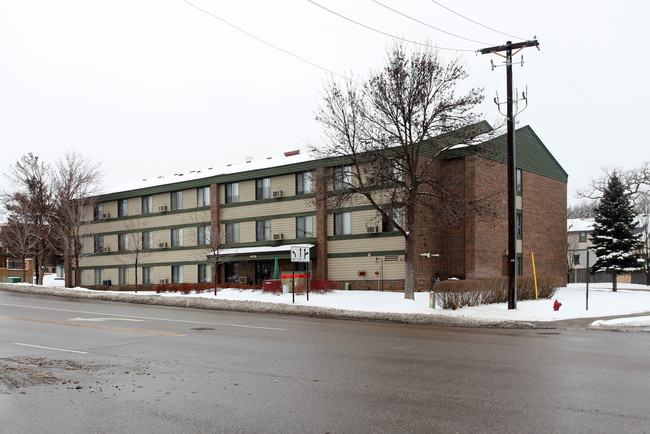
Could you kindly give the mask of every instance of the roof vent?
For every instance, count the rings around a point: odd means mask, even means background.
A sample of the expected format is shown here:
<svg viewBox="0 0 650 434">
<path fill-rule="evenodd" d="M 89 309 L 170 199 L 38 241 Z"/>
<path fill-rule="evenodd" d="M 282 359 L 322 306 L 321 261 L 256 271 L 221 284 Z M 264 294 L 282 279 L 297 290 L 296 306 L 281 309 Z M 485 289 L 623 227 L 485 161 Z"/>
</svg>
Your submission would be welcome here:
<svg viewBox="0 0 650 434">
<path fill-rule="evenodd" d="M 253 161 L 253 157 L 246 157 L 245 159 L 246 163 L 249 163 Z"/>
<path fill-rule="evenodd" d="M 296 150 L 292 151 L 284 152 L 284 156 L 287 157 L 298 155 L 300 152 L 300 150 Z"/>
</svg>

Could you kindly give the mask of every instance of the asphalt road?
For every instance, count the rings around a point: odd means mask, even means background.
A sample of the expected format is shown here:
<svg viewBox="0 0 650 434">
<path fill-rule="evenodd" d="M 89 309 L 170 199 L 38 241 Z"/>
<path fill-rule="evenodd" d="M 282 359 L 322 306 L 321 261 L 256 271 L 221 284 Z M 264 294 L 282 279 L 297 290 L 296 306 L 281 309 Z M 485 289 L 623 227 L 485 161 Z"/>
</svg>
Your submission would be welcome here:
<svg viewBox="0 0 650 434">
<path fill-rule="evenodd" d="M 264 314 L 235 313 L 40 296 L 0 291 L 0 431 L 10 433 L 59 432 L 73 433 L 112 432 L 280 432 L 284 433 L 451 432 L 646 432 L 650 431 L 650 363 L 650 333 L 586 330 L 580 326 L 551 329 L 477 329 L 315 319 Z"/>
</svg>

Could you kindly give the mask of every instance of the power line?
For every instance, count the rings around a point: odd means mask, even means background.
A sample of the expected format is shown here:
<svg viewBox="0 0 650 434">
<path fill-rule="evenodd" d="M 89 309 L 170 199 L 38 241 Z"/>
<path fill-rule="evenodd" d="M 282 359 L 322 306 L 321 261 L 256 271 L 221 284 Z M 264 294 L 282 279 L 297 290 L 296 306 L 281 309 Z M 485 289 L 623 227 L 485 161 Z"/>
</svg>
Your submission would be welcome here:
<svg viewBox="0 0 650 434">
<path fill-rule="evenodd" d="M 435 4 L 460 17 L 482 27 L 503 35 L 511 37 L 516 39 L 525 40 L 526 38 L 519 37 L 505 33 L 490 27 L 482 24 L 459 13 L 449 8 L 434 0 L 430 0 Z"/>
<path fill-rule="evenodd" d="M 569 78 L 544 52 L 545 51 L 540 50 L 544 56 L 551 64 L 564 78 L 585 100 L 602 116 L 606 119 L 618 130 L 625 135 L 628 139 L 642 150 L 647 151 L 643 146 L 632 137 L 626 131 L 620 127 L 602 110 L 575 84 Z"/>
<path fill-rule="evenodd" d="M 311 3 L 336 16 L 372 31 L 401 41 L 416 45 L 423 46 L 430 48 L 452 51 L 461 52 L 473 52 L 476 50 L 461 49 L 440 47 L 418 42 L 393 35 L 382 31 L 361 23 L 325 7 L 319 4 L 312 0 L 307 0 Z"/>
<path fill-rule="evenodd" d="M 348 81 L 352 81 L 351 79 L 341 74 L 335 72 L 291 52 L 265 40 L 253 34 L 242 28 L 237 26 L 218 16 L 186 0 L 182 0 L 187 4 L 204 13 L 241 32 L 252 38 L 286 54 L 312 66 Z"/>
<path fill-rule="evenodd" d="M 428 27 L 438 31 L 461 39 L 472 42 L 485 45 L 491 45 L 485 42 L 475 40 L 458 35 L 442 29 L 436 27 L 417 19 L 397 10 L 386 5 L 376 0 L 371 0 L 381 6 L 391 11 L 411 20 Z"/>
</svg>

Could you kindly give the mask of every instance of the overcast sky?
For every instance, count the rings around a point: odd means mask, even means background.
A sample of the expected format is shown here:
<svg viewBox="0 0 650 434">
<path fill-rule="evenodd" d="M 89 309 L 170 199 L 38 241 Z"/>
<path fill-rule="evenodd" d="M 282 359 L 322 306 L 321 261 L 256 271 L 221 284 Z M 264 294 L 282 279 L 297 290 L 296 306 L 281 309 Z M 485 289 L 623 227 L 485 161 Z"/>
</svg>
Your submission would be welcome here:
<svg viewBox="0 0 650 434">
<path fill-rule="evenodd" d="M 4 172 L 22 155 L 30 151 L 52 164 L 66 151 L 77 151 L 101 163 L 107 189 L 160 175 L 243 161 L 247 157 L 264 157 L 318 143 L 322 139 L 321 126 L 313 119 L 323 84 L 332 73 L 365 77 L 368 71 L 381 66 L 391 38 L 328 12 L 317 4 L 380 32 L 438 46 L 444 58 L 461 57 L 470 73 L 467 85 L 485 86 L 486 101 L 480 110 L 491 124 L 504 121 L 493 101 L 496 94 L 505 102 L 505 68 L 491 69 L 490 60 L 502 64 L 499 56 L 474 54 L 476 49 L 538 37 L 541 51 L 531 47 L 523 50 L 524 66 L 514 66 L 515 85 L 520 91 L 528 89 L 528 108 L 516 118 L 519 126 L 530 125 L 569 174 L 569 200 L 606 166 L 633 168 L 650 159 L 646 128 L 648 117 L 650 54 L 644 36 L 650 5 L 639 1 L 520 1 L 342 0 L 246 1 L 187 0 L 150 0 L 72 1 L 0 0 L 0 171 Z M 416 18 L 420 24 L 394 11 Z M 3 176 L 0 189 L 8 188 Z"/>
</svg>

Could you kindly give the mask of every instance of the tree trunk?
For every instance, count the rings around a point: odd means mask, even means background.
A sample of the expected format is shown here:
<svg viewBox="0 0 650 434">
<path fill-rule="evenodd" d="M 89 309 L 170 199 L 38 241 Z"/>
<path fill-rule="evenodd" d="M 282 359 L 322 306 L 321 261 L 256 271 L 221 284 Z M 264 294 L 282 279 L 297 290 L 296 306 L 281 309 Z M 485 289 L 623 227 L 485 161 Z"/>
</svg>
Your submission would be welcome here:
<svg viewBox="0 0 650 434">
<path fill-rule="evenodd" d="M 80 277 L 80 266 L 79 255 L 75 256 L 75 286 L 77 287 L 81 286 Z"/>
<path fill-rule="evenodd" d="M 136 257 L 135 266 L 135 293 L 139 292 L 138 291 L 138 260 Z"/>
<path fill-rule="evenodd" d="M 69 252 L 66 251 L 64 254 L 64 272 L 65 276 L 64 277 L 65 287 L 68 288 L 72 288 L 73 286 L 73 280 L 72 267 L 71 260 Z"/>
<path fill-rule="evenodd" d="M 613 292 L 617 292 L 617 274 L 616 272 L 612 272 L 612 286 Z"/>
<path fill-rule="evenodd" d="M 412 236 L 407 236 L 405 239 L 405 256 L 404 260 L 405 264 L 404 294 L 404 298 L 414 300 L 415 272 L 415 255 L 414 257 L 415 244 Z"/>
</svg>

